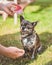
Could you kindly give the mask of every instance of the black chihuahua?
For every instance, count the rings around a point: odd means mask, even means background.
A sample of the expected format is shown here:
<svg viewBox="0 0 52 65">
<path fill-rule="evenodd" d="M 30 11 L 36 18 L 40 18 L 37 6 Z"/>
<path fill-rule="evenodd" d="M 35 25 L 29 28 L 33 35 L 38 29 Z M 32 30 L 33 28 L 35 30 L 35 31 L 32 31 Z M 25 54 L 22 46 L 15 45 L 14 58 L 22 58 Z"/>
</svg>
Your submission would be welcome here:
<svg viewBox="0 0 52 65">
<path fill-rule="evenodd" d="M 28 56 L 32 59 L 36 58 L 35 57 L 35 53 L 36 55 L 37 51 L 40 51 L 41 50 L 41 46 L 40 41 L 38 34 L 34 31 L 34 27 L 37 25 L 38 21 L 34 22 L 32 22 L 32 23 L 26 20 L 25 20 L 23 16 L 20 16 L 20 20 L 21 28 L 21 41 L 23 45 L 25 51 L 25 55 Z"/>
</svg>

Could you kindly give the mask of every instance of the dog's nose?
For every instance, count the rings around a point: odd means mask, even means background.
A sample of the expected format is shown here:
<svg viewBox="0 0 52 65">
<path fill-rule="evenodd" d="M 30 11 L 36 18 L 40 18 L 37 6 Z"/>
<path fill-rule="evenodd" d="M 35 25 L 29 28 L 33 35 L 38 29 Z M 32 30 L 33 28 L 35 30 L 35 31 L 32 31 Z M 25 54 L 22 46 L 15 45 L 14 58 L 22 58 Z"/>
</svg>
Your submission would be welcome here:
<svg viewBox="0 0 52 65">
<path fill-rule="evenodd" d="M 23 31 L 25 28 L 26 27 L 22 27 Z"/>
</svg>

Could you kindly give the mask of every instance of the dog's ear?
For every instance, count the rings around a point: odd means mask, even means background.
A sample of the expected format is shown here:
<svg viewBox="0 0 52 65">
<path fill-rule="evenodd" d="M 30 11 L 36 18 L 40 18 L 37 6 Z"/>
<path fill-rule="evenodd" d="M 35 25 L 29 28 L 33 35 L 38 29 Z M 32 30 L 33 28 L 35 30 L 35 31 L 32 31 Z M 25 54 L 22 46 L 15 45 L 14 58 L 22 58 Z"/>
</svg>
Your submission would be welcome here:
<svg viewBox="0 0 52 65">
<path fill-rule="evenodd" d="M 35 26 L 37 25 L 38 21 L 34 22 L 32 22 L 32 25 Z"/>
<path fill-rule="evenodd" d="M 24 18 L 21 14 L 20 17 L 20 21 L 21 23 L 23 19 L 24 21 Z"/>
</svg>

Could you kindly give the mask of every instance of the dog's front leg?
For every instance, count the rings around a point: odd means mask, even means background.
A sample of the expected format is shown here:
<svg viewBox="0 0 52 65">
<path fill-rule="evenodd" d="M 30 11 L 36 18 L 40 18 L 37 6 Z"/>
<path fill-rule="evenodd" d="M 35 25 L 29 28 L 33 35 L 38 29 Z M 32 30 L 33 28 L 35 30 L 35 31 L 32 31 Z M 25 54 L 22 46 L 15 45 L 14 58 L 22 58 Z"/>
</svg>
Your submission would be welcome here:
<svg viewBox="0 0 52 65">
<path fill-rule="evenodd" d="M 34 51 L 33 51 L 31 59 L 32 59 L 36 58 L 34 56 Z"/>
<path fill-rule="evenodd" d="M 36 58 L 35 57 L 36 49 L 34 47 L 33 52 L 31 58 L 32 59 Z"/>
</svg>

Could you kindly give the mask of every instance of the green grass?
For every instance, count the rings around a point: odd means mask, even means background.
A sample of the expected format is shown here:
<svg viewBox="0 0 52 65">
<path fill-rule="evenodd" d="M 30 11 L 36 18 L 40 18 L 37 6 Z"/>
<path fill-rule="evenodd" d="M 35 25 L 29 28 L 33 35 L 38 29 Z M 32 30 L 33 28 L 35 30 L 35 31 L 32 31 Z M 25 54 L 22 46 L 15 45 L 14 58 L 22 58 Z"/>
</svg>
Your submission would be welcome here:
<svg viewBox="0 0 52 65">
<path fill-rule="evenodd" d="M 31 22 L 38 20 L 39 22 L 35 29 L 38 34 L 39 34 L 40 40 L 44 48 L 43 47 L 43 51 L 40 55 L 38 54 L 36 59 L 34 60 L 20 59 L 22 58 L 15 60 L 11 60 L 13 59 L 7 58 L 2 56 L 2 58 L 0 55 L 0 64 L 3 65 L 52 65 L 52 0 L 36 0 L 36 2 L 32 4 L 31 4 L 25 8 L 27 9 L 24 10 L 24 14 L 23 14 L 25 18 L 26 19 L 30 21 Z M 20 48 L 22 48 L 22 46 L 20 40 L 20 31 L 19 33 L 20 27 L 20 23 L 19 18 L 18 16 L 18 21 L 17 25 L 14 24 L 13 19 L 14 18 L 6 18 L 8 19 L 4 22 L 2 19 L 2 17 L 0 17 L 0 43 L 5 46 L 16 46 Z"/>
</svg>

